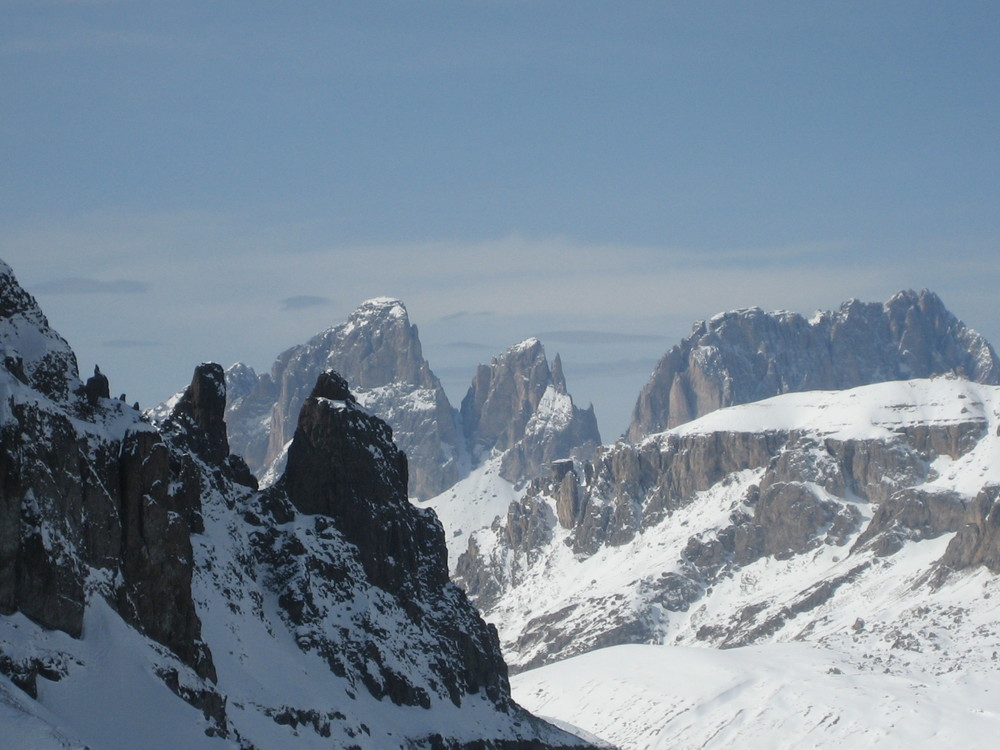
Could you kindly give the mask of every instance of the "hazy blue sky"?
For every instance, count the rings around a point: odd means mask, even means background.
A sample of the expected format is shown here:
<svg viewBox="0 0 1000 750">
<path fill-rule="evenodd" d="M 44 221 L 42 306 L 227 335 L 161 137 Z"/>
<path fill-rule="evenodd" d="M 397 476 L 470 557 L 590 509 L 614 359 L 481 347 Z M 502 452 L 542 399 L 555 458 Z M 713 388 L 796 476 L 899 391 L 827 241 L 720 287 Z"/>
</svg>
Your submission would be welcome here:
<svg viewBox="0 0 1000 750">
<path fill-rule="evenodd" d="M 150 405 L 186 384 L 197 361 L 244 361 L 266 370 L 276 353 L 341 320 L 363 299 L 378 295 L 401 296 L 421 330 L 425 353 L 457 404 L 476 364 L 528 335 L 540 335 L 550 355 L 562 351 L 570 389 L 580 402 L 594 401 L 606 440 L 618 434 L 654 360 L 701 319 L 721 310 L 752 305 L 810 312 L 852 297 L 880 301 L 903 287 L 934 288 L 956 314 L 996 342 L 1000 337 L 995 294 L 1000 274 L 1000 3 L 990 2 L 546 2 L 251 2 L 7 0 L 0 5 L 0 254 L 41 302 L 53 325 L 75 346 L 85 373 L 98 361 L 117 391 Z"/>
</svg>

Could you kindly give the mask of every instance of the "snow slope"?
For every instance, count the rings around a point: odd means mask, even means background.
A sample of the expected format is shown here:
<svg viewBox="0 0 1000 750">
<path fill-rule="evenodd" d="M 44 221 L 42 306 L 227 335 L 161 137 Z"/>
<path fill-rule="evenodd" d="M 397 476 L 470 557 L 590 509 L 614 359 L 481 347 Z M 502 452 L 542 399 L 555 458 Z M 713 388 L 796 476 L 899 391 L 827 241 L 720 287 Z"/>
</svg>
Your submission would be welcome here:
<svg viewBox="0 0 1000 750">
<path fill-rule="evenodd" d="M 448 490 L 435 497 L 425 501 L 411 500 L 415 506 L 432 509 L 436 513 L 445 530 L 448 549 L 449 567 L 453 570 L 458 558 L 467 547 L 469 537 L 472 533 L 492 524 L 494 520 L 505 515 L 509 506 L 521 494 L 514 484 L 500 476 L 501 455 L 496 455 L 475 468 L 463 479 Z"/>
<path fill-rule="evenodd" d="M 638 519 L 632 533 L 613 542 L 613 528 L 593 550 L 581 551 L 577 542 L 586 527 L 558 523 L 558 485 L 536 485 L 497 526 L 474 534 L 483 579 L 498 585 L 484 613 L 498 628 L 508 661 L 521 672 L 512 679 L 516 699 L 532 711 L 574 725 L 624 748 L 713 748 L 884 747 L 889 748 L 992 747 L 1000 722 L 1000 578 L 983 566 L 952 570 L 941 562 L 979 494 L 1000 485 L 1000 388 L 948 377 L 871 385 L 843 392 L 796 393 L 718 411 L 633 446 L 613 446 L 595 461 L 580 489 L 597 508 L 634 508 Z M 741 558 L 732 545 L 733 534 L 752 532 L 767 492 L 792 485 L 809 500 L 801 509 L 827 508 L 832 519 L 852 519 L 835 535 L 830 521 L 820 521 L 804 542 L 778 554 L 759 548 Z M 719 451 L 766 445 L 774 452 L 755 463 L 718 472 L 711 459 L 695 455 L 707 446 Z M 689 495 L 672 495 L 671 486 L 707 461 L 711 483 Z M 510 539 L 531 530 L 544 544 L 518 548 Z M 935 518 L 941 507 L 955 516 L 946 523 Z M 675 473 L 647 476 L 657 466 Z M 894 533 L 895 544 L 876 543 Z"/>
<path fill-rule="evenodd" d="M 536 714 L 567 720 L 626 750 L 721 750 L 737 747 L 747 750 L 780 750 L 866 748 L 892 750 L 991 749 L 1000 730 L 1000 679 L 994 671 L 952 673 L 934 681 L 921 674 L 888 674 L 858 669 L 844 654 L 805 643 L 783 643 L 724 650 L 646 645 L 625 645 L 599 650 L 516 676 L 513 680 L 514 698 Z"/>
</svg>

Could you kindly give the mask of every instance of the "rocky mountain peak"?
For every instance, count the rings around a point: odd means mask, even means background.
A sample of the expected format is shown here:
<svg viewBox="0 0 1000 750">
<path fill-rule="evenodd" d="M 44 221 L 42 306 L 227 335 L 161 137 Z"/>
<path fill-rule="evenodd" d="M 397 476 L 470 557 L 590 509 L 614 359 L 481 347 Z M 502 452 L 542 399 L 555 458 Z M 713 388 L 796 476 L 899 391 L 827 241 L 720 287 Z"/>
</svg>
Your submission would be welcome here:
<svg viewBox="0 0 1000 750">
<path fill-rule="evenodd" d="M 988 385 L 1000 382 L 1000 361 L 987 341 L 954 317 L 933 292 L 902 291 L 883 304 L 850 300 L 835 311 L 817 313 L 810 319 L 785 311 L 766 313 L 760 307 L 728 312 L 696 324 L 691 334 L 664 355 L 638 398 L 626 438 L 632 441 L 677 426 L 721 407 L 754 401 L 783 393 L 819 389 L 845 389 L 871 383 L 954 373 Z"/>
<path fill-rule="evenodd" d="M 551 377 L 553 385 L 558 393 L 563 394 L 567 394 L 567 387 L 565 377 L 563 372 L 562 361 L 558 352 L 553 359 L 551 370 Z"/>
<path fill-rule="evenodd" d="M 338 369 L 355 388 L 375 388 L 399 381 L 434 387 L 434 379 L 423 356 L 416 325 L 410 324 L 406 308 L 400 300 L 386 297 L 378 297 L 363 302 L 349 317 L 346 323 L 330 329 L 312 341 L 322 340 L 331 360 L 336 358 L 341 366 L 327 369 Z"/>
<path fill-rule="evenodd" d="M 253 368 L 239 361 L 226 369 L 224 373 L 227 395 L 227 405 L 246 397 L 253 392 L 259 381 L 260 377 Z"/>
<path fill-rule="evenodd" d="M 32 296 L 20 286 L 11 268 L 0 260 L 0 360 L 5 368 L 20 381 L 56 401 L 67 401 L 81 386 L 75 354 L 64 339 L 50 327 L 47 319 Z"/>
<path fill-rule="evenodd" d="M 226 383 L 223 368 L 215 363 L 202 363 L 196 368 L 190 385 L 175 405 L 169 419 L 172 423 L 184 423 L 191 450 L 210 463 L 217 464 L 226 459 L 230 452 L 225 419 L 226 397 Z"/>
<path fill-rule="evenodd" d="M 319 513 L 333 518 L 347 539 L 361 548 L 366 571 L 373 583 L 397 592 L 407 579 L 419 572 L 420 546 L 428 548 L 440 538 L 440 551 L 445 552 L 441 528 L 418 524 L 416 508 L 411 512 L 407 497 L 407 459 L 393 442 L 391 430 L 387 424 L 358 406 L 344 379 L 334 372 L 320 374 L 313 392 L 302 407 L 281 486 L 286 490 L 293 505 L 304 513 Z M 434 567 L 437 578 L 447 575 L 446 560 Z"/>
<path fill-rule="evenodd" d="M 464 445 L 458 430 L 457 418 L 438 379 L 423 357 L 417 327 L 409 322 L 407 310 L 400 300 L 381 296 L 364 302 L 345 321 L 278 355 L 269 375 L 258 376 L 251 384 L 251 370 L 245 366 L 230 368 L 229 378 L 241 396 L 231 401 L 227 414 L 233 446 L 245 457 L 252 470 L 268 483 L 279 477 L 288 445 L 296 428 L 299 411 L 321 373 L 332 370 L 344 377 L 359 403 L 391 424 L 397 441 L 410 459 L 409 494 L 419 498 L 431 497 L 455 482 L 466 468 Z"/>
<path fill-rule="evenodd" d="M 443 531 L 433 514 L 407 502 L 407 458 L 393 445 L 391 428 L 362 408 L 337 373 L 322 372 L 305 402 L 291 446 L 286 477 L 263 493 L 234 481 L 234 457 L 226 455 L 225 372 L 208 362 L 197 367 L 191 382 L 159 426 L 120 400 L 100 396 L 91 404 L 80 394 L 59 402 L 43 394 L 22 371 L 0 366 L 0 719 L 18 747 L 140 747 L 154 729 L 160 745 L 175 747 L 240 747 L 475 748 L 582 748 L 580 740 L 532 717 L 513 703 L 495 629 L 488 627 L 448 578 Z M 45 341 L 57 352 L 60 340 L 41 319 L 28 320 L 21 309 L 5 319 L 6 344 Z M 0 308 L 10 311 L 26 297 L 11 287 L 11 300 L 0 296 Z M 26 363 L 38 352 L 10 347 Z M 133 710 L 142 711 L 141 729 L 134 728 Z M 112 715 L 100 710 L 110 704 L 122 709 Z"/>
<path fill-rule="evenodd" d="M 500 475 L 512 482 L 535 476 L 551 460 L 592 452 L 601 443 L 593 409 L 583 410 L 576 407 L 567 392 L 561 361 L 557 354 L 551 370 L 540 340 L 530 337 L 495 358 L 487 365 L 480 365 L 460 409 L 464 434 L 474 460 L 483 461 L 494 453 L 505 453 Z"/>
</svg>

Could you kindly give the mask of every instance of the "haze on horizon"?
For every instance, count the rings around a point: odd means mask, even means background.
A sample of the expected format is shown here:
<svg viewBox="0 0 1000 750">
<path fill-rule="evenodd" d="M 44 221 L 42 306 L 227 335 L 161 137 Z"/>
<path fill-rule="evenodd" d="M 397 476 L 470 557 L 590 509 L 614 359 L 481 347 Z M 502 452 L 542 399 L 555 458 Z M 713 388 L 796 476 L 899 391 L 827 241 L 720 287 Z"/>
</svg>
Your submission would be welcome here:
<svg viewBox="0 0 1000 750">
<path fill-rule="evenodd" d="M 77 351 L 84 373 L 96 362 L 110 375 L 113 389 L 150 406 L 185 385 L 198 361 L 242 362 L 267 370 L 275 354 L 342 320 L 365 298 L 387 294 L 403 299 L 420 331 L 426 356 L 458 404 L 477 364 L 532 334 L 563 356 L 569 388 L 579 403 L 594 402 L 605 441 L 617 436 L 654 361 L 701 317 L 751 305 L 810 313 L 853 297 L 880 302 L 902 288 L 932 288 L 955 314 L 993 341 L 1000 341 L 995 295 L 1000 279 L 1000 99 L 1000 5 L 984 2 L 795 3 L 643 2 L 615 5 L 596 1 L 353 3 L 141 3 L 124 0 L 9 0 L 0 10 L 0 130 L 8 157 L 0 176 L 0 254 Z"/>
</svg>

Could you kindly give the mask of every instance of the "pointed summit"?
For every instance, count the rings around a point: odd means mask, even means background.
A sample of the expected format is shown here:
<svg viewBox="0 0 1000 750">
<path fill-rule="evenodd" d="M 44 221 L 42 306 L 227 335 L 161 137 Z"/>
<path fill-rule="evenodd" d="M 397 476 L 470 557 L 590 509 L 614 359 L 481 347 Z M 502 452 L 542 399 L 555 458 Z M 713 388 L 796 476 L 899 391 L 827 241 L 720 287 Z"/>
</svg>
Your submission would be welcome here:
<svg viewBox="0 0 1000 750">
<path fill-rule="evenodd" d="M 270 373 L 260 376 L 251 384 L 250 368 L 233 366 L 226 377 L 234 382 L 236 397 L 227 410 L 231 443 L 266 485 L 277 479 L 283 469 L 288 445 L 296 429 L 299 412 L 321 374 L 335 369 L 349 384 L 360 405 L 385 420 L 392 428 L 396 442 L 409 458 L 409 492 L 412 497 L 427 498 L 439 493 L 463 476 L 467 462 L 454 411 L 440 383 L 424 359 L 416 325 L 411 325 L 404 303 L 392 297 L 378 297 L 361 302 L 344 323 L 329 328 L 302 345 L 295 346 L 278 355 Z"/>
<path fill-rule="evenodd" d="M 504 453 L 500 471 L 501 476 L 513 482 L 533 477 L 550 461 L 575 455 L 589 455 L 601 442 L 593 409 L 577 409 L 567 391 L 561 360 L 557 355 L 550 370 L 542 343 L 535 338 L 529 338 L 496 357 L 487 365 L 480 365 L 461 407 L 462 426 L 473 461 L 484 461 L 495 453 Z"/>
<path fill-rule="evenodd" d="M 557 352 L 552 362 L 551 375 L 553 384 L 558 393 L 564 394 L 567 393 L 567 388 L 560 355 Z"/>
</svg>

